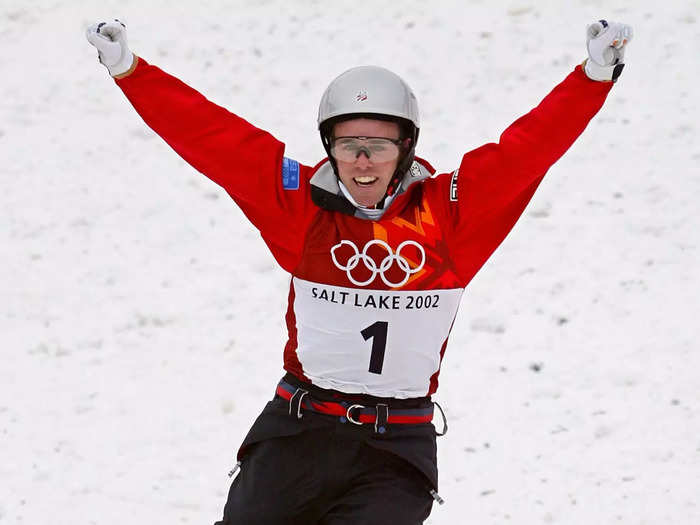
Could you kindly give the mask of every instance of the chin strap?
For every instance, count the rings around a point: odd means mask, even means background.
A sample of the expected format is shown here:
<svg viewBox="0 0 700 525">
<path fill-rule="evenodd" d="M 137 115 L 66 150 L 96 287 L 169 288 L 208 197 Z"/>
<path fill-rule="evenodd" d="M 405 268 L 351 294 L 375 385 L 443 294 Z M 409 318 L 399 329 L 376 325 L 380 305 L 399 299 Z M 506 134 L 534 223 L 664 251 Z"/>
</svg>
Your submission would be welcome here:
<svg viewBox="0 0 700 525">
<path fill-rule="evenodd" d="M 403 157 L 398 164 L 396 169 L 387 187 L 387 190 L 384 196 L 377 204 L 377 208 L 383 208 L 388 197 L 392 197 L 398 189 L 406 174 L 409 170 L 413 163 L 415 154 L 415 145 L 417 137 L 417 131 L 415 138 L 409 138 L 410 142 L 410 146 L 406 150 Z"/>
<path fill-rule="evenodd" d="M 349 191 L 339 179 L 338 184 L 342 194 L 356 209 L 369 218 L 373 220 L 377 220 L 381 218 L 385 210 L 378 204 L 371 207 L 366 207 L 359 204 L 355 201 Z M 388 197 L 385 196 L 381 202 L 388 206 L 394 198 L 390 196 Z"/>
</svg>

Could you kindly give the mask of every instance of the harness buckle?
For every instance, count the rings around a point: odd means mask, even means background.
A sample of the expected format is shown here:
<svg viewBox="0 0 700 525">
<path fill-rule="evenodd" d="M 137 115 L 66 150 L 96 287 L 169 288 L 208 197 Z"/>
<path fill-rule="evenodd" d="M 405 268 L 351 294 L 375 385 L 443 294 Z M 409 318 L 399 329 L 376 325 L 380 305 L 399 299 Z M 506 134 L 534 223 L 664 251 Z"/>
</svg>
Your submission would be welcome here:
<svg viewBox="0 0 700 525">
<path fill-rule="evenodd" d="M 303 417 L 301 410 L 303 398 L 308 394 L 308 391 L 300 388 L 297 389 L 289 400 L 289 415 L 296 415 L 297 420 Z"/>
<path fill-rule="evenodd" d="M 361 421 L 353 419 L 352 415 L 352 411 L 355 409 L 361 409 L 359 410 L 366 408 L 365 406 L 358 404 L 353 404 L 348 407 L 346 411 L 346 416 L 347 420 L 354 424 L 359 425 L 364 425 Z"/>
<path fill-rule="evenodd" d="M 389 409 L 388 404 L 382 403 L 376 404 L 376 416 L 374 428 L 376 433 L 382 434 L 386 433 L 389 414 Z"/>
</svg>

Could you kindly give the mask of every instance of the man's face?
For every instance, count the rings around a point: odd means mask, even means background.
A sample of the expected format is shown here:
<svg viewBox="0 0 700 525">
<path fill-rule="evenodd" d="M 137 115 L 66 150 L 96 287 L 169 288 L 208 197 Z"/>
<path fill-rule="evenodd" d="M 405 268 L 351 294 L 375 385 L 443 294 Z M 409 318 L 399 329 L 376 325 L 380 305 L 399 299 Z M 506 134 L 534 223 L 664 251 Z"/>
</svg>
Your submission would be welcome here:
<svg viewBox="0 0 700 525">
<path fill-rule="evenodd" d="M 334 154 L 340 179 L 358 204 L 369 207 L 375 205 L 383 198 L 399 160 L 398 156 L 390 160 L 381 160 L 382 155 L 372 138 L 385 138 L 397 141 L 400 135 L 400 129 L 398 124 L 394 122 L 362 118 L 340 122 L 333 127 L 333 143 L 336 149 L 340 149 L 344 137 L 369 137 L 366 141 L 362 140 L 354 144 L 352 150 L 346 147 L 344 159 L 338 158 L 339 154 Z M 386 144 L 391 148 L 399 148 L 393 144 Z"/>
</svg>

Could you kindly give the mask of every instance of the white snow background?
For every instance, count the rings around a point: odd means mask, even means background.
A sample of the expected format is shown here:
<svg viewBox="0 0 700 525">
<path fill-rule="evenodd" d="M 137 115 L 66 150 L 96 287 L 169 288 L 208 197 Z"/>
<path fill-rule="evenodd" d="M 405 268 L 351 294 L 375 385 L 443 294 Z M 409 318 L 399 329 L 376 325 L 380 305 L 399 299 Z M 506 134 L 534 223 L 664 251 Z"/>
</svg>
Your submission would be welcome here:
<svg viewBox="0 0 700 525">
<path fill-rule="evenodd" d="M 550 171 L 516 228 L 469 286 L 445 356 L 437 399 L 446 409 L 451 429 L 439 442 L 440 492 L 447 504 L 434 507 L 429 524 L 700 524 L 700 357 L 697 343 L 700 282 L 698 268 L 700 3 L 696 1 L 471 1 L 467 2 L 115 1 L 90 2 L 1 0 L 0 15 L 0 523 L 100 524 L 147 523 L 211 523 L 221 516 L 236 449 L 281 375 L 288 276 L 277 266 L 256 231 L 222 190 L 187 165 L 146 127 L 102 67 L 83 34 L 88 24 L 116 16 L 127 23 L 132 50 L 287 143 L 287 155 L 312 165 L 324 155 L 315 126 L 318 100 L 329 81 L 348 67 L 367 63 L 387 66 L 404 77 L 417 93 L 423 117 L 418 152 L 444 173 L 458 167 L 462 153 L 497 138 L 507 125 L 532 108 L 585 57 L 585 25 L 602 17 L 632 24 L 635 30 L 624 74 L 583 136 Z"/>
</svg>

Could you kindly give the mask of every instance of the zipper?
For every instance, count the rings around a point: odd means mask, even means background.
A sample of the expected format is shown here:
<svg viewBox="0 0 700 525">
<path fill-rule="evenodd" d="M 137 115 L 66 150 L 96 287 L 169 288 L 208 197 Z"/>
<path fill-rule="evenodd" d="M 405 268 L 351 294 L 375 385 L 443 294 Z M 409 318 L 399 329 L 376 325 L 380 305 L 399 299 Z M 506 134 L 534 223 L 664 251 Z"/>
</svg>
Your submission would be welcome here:
<svg viewBox="0 0 700 525">
<path fill-rule="evenodd" d="M 429 492 L 432 497 L 439 505 L 443 505 L 445 502 L 443 498 L 441 498 L 439 494 L 433 489 L 432 488 Z"/>
<path fill-rule="evenodd" d="M 231 479 L 240 468 L 241 466 L 241 461 L 237 461 L 237 462 L 233 468 L 229 471 L 228 476 Z"/>
</svg>

